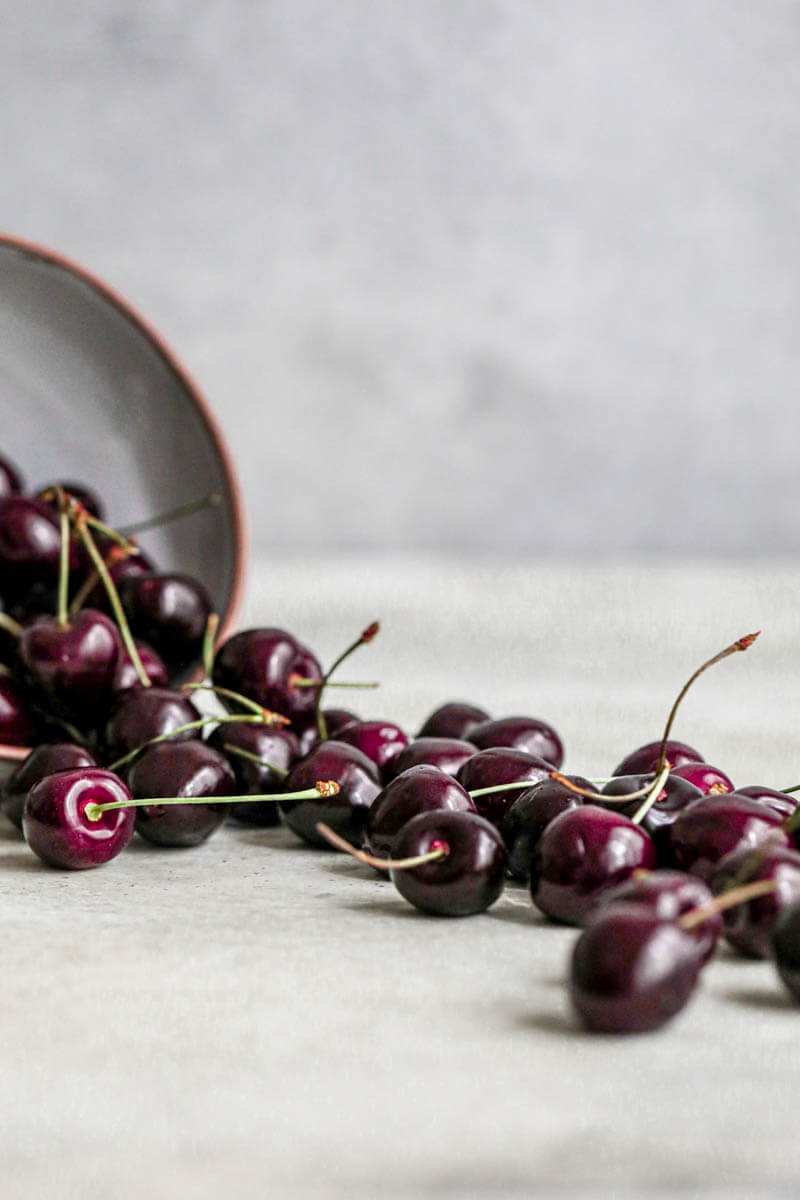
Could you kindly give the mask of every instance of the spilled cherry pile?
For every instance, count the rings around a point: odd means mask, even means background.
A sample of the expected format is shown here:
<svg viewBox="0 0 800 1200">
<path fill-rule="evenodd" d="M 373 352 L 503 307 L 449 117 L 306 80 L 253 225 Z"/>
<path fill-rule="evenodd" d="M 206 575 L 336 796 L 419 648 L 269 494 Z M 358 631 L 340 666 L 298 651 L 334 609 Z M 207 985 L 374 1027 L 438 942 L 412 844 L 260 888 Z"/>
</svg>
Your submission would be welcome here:
<svg viewBox="0 0 800 1200">
<path fill-rule="evenodd" d="M 618 1032 L 655 1030 L 684 1008 L 722 933 L 742 955 L 773 959 L 789 991 L 800 999 L 800 815 L 791 791 L 764 786 L 735 787 L 728 775 L 670 734 L 680 702 L 702 672 L 731 654 L 748 649 L 758 634 L 740 638 L 696 670 L 675 700 L 661 738 L 629 754 L 607 780 L 562 773 L 563 742 L 542 719 L 516 716 L 497 719 L 473 704 L 449 702 L 434 710 L 411 740 L 397 724 L 322 705 L 329 686 L 372 687 L 331 678 L 345 660 L 379 633 L 376 621 L 325 670 L 310 650 L 283 629 L 257 628 L 237 633 L 216 646 L 217 620 L 202 584 L 186 576 L 157 572 L 128 531 L 119 532 L 106 523 L 100 498 L 82 484 L 64 482 L 25 496 L 17 469 L 0 459 L 0 742 L 34 747 L 1 789 L 0 807 L 44 863 L 83 870 L 108 862 L 124 849 L 135 832 L 158 848 L 194 847 L 208 839 L 229 815 L 255 825 L 283 824 L 310 846 L 338 848 L 390 878 L 400 894 L 423 912 L 447 917 L 482 913 L 500 897 L 508 877 L 528 884 L 535 908 L 554 921 L 583 927 L 571 957 L 569 988 L 574 1009 L 587 1029 Z M 214 715 L 205 714 L 201 701 L 216 703 Z M 177 681 L 203 665 L 190 683 Z"/>
</svg>

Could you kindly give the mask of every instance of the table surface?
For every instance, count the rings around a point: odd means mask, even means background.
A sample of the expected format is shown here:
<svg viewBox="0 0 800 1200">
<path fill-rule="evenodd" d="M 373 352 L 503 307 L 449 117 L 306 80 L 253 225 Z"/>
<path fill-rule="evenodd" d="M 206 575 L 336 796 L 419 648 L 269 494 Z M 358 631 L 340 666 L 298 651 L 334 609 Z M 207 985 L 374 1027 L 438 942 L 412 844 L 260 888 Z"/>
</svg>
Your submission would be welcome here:
<svg viewBox="0 0 800 1200">
<path fill-rule="evenodd" d="M 575 931 L 549 925 L 534 912 L 524 889 L 512 886 L 488 914 L 460 921 L 425 918 L 359 863 L 301 846 L 288 831 L 229 826 L 199 849 L 169 853 L 135 841 L 121 858 L 97 871 L 71 874 L 45 870 L 6 825 L 0 832 L 0 873 L 4 934 L 0 1093 L 3 1197 L 333 1196 L 726 1195 L 795 1195 L 800 1175 L 796 1107 L 800 1074 L 800 1010 L 787 1000 L 770 965 L 741 961 L 722 948 L 688 1008 L 666 1029 L 650 1037 L 592 1037 L 578 1030 L 567 1008 L 563 978 Z M 549 718 L 563 734 L 570 769 L 605 776 L 628 749 L 658 736 L 673 696 L 697 663 L 741 634 L 764 627 L 758 646 L 707 673 L 687 701 L 674 731 L 743 783 L 761 781 L 784 787 L 800 780 L 795 720 L 800 696 L 796 568 L 787 564 L 480 564 L 438 560 L 355 558 L 257 565 L 251 580 L 246 620 L 291 628 L 328 660 L 374 617 L 382 618 L 382 635 L 348 664 L 349 678 L 381 678 L 381 692 L 361 694 L 361 711 L 396 719 L 413 729 L 442 699 L 471 697 L 498 715 L 525 711 Z"/>
</svg>

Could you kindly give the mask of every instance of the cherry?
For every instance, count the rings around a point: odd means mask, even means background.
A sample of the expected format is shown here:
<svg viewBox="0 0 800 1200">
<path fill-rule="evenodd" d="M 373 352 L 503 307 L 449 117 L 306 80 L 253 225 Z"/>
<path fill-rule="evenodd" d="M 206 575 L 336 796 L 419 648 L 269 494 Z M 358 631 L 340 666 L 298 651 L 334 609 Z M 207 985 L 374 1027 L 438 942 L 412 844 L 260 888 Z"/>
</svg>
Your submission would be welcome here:
<svg viewBox="0 0 800 1200">
<path fill-rule="evenodd" d="M 547 778 L 542 780 L 526 790 L 512 803 L 501 820 L 500 831 L 509 853 L 509 871 L 512 877 L 527 883 L 529 879 L 531 859 L 536 846 L 546 826 L 562 812 L 577 807 L 584 802 L 581 797 L 556 780 Z M 592 784 L 581 776 L 567 776 L 569 780 L 583 788 L 590 789 Z"/>
<path fill-rule="evenodd" d="M 155 738 L 173 732 L 183 726 L 200 719 L 200 712 L 185 694 L 161 687 L 128 689 L 118 694 L 115 708 L 105 729 L 105 741 L 110 753 L 119 756 L 126 755 Z M 193 735 L 192 731 L 176 735 L 176 739 L 189 740 Z"/>
<path fill-rule="evenodd" d="M 571 958 L 569 989 L 572 1002 L 584 1026 L 591 1031 L 620 1033 L 650 1031 L 661 1027 L 685 1006 L 697 983 L 701 962 L 696 941 L 676 923 L 661 918 L 650 906 L 630 903 L 605 906 L 598 910 L 578 939 Z"/>
<path fill-rule="evenodd" d="M 118 777 L 109 771 L 98 768 L 81 767 L 48 775 L 32 787 L 25 802 L 22 821 L 24 835 L 29 846 L 43 861 L 53 866 L 71 869 L 85 869 L 101 865 L 120 853 L 131 839 L 134 829 L 134 809 L 121 808 L 106 812 L 93 821 L 86 816 L 86 809 L 88 804 L 129 803 L 131 798 L 129 791 Z"/>
<path fill-rule="evenodd" d="M 691 783 L 704 794 L 719 794 L 734 791 L 734 786 L 728 775 L 719 769 L 704 762 L 687 762 L 672 768 L 670 778 L 675 779 L 679 778 Z"/>
<path fill-rule="evenodd" d="M 250 698 L 268 709 L 279 712 L 293 719 L 315 711 L 318 688 L 298 686 L 297 679 L 322 680 L 322 671 L 316 658 L 289 633 L 276 628 L 260 628 L 243 631 L 228 639 L 217 651 L 213 669 L 213 682 Z"/>
<path fill-rule="evenodd" d="M 465 789 L 471 793 L 486 788 L 520 781 L 520 788 L 496 792 L 483 796 L 473 796 L 478 813 L 498 825 L 514 803 L 531 784 L 550 777 L 552 765 L 541 758 L 518 749 L 499 747 L 484 750 L 472 755 L 458 771 L 456 777 Z"/>
<path fill-rule="evenodd" d="M 659 763 L 662 741 L 646 743 L 625 757 L 613 772 L 613 776 L 626 776 L 642 774 L 655 773 Z M 664 745 L 666 761 L 672 768 L 684 764 L 704 761 L 702 755 L 686 743 L 668 739 Z"/>
<path fill-rule="evenodd" d="M 48 504 L 21 496 L 13 495 L 0 500 L 0 594 L 8 606 L 37 606 L 46 601 L 46 607 L 52 611 L 52 593 L 58 581 L 61 545 L 61 530 L 58 516 Z M 70 548 L 70 568 L 74 570 L 77 560 L 75 548 Z"/>
<path fill-rule="evenodd" d="M 480 750 L 498 747 L 503 747 L 522 750 L 539 757 L 550 763 L 557 769 L 563 761 L 563 745 L 559 736 L 551 726 L 539 719 L 524 717 L 509 717 L 496 720 L 488 720 L 471 728 L 469 740 Z"/>
<path fill-rule="evenodd" d="M 149 746 L 128 771 L 128 783 L 133 798 L 143 800 L 177 797 L 195 798 L 200 797 L 226 797 L 234 794 L 236 787 L 234 772 L 226 759 L 205 742 L 194 740 L 166 741 Z M 196 846 L 207 839 L 224 821 L 228 811 L 227 805 L 210 803 L 204 804 L 150 805 L 136 809 L 136 830 L 147 840 L 160 846 L 172 848 Z"/>
<path fill-rule="evenodd" d="M 116 627 L 109 617 L 97 610 L 83 609 L 64 621 L 56 617 L 38 619 L 23 629 L 19 640 L 18 653 L 19 661 L 33 692 L 44 704 L 57 712 L 63 713 L 80 724 L 95 723 L 105 711 L 111 698 L 121 643 Z"/>
<path fill-rule="evenodd" d="M 470 729 L 483 722 L 490 720 L 489 714 L 483 709 L 465 702 L 450 701 L 442 705 L 431 713 L 419 730 L 417 738 L 435 737 L 453 739 L 466 739 Z"/>
<path fill-rule="evenodd" d="M 51 774 L 81 767 L 94 767 L 98 765 L 97 760 L 92 752 L 86 748 L 73 743 L 61 743 L 38 745 L 19 765 L 6 782 L 0 795 L 0 809 L 18 829 L 22 830 L 22 819 L 25 800 L 32 787 Z"/>
<path fill-rule="evenodd" d="M 390 876 L 399 893 L 415 907 L 428 914 L 452 917 L 474 915 L 488 909 L 502 894 L 507 863 L 507 854 L 499 833 L 491 823 L 472 812 L 438 810 L 420 813 L 405 824 L 395 838 L 393 858 L 401 861 L 390 867 Z M 426 855 L 438 847 L 447 851 L 442 857 L 409 869 L 401 869 L 400 862 L 405 859 Z"/>
<path fill-rule="evenodd" d="M 169 681 L 167 669 L 162 659 L 150 645 L 136 638 L 135 643 L 141 663 L 152 685 L 167 688 Z M 115 672 L 112 689 L 116 693 L 143 686 L 135 667 L 126 649 L 122 645 Z"/>
<path fill-rule="evenodd" d="M 312 712 L 292 720 L 292 727 L 298 737 L 301 757 L 310 752 L 319 741 L 316 714 Z M 327 733 L 330 740 L 336 739 L 339 732 L 347 726 L 360 719 L 353 711 L 345 709 L 331 709 L 323 710 Z"/>
<path fill-rule="evenodd" d="M 4 457 L 0 457 L 0 498 L 19 493 L 23 491 L 23 483 L 21 475 L 16 466 L 8 459 Z"/>
<path fill-rule="evenodd" d="M 651 836 L 657 851 L 659 866 L 669 867 L 674 865 L 670 840 L 670 830 L 678 815 L 690 804 L 702 798 L 703 792 L 691 782 L 678 776 L 671 770 L 658 798 L 642 820 L 641 825 Z M 620 797 L 654 783 L 656 777 L 651 773 L 626 776 L 617 776 L 602 787 L 602 796 Z M 615 805 L 614 810 L 629 816 L 634 814 L 640 802 L 636 800 L 627 805 Z"/>
<path fill-rule="evenodd" d="M 426 764 L 436 766 L 447 774 L 455 776 L 463 764 L 477 752 L 473 744 L 457 739 L 433 737 L 421 737 L 410 742 L 386 767 L 385 776 L 387 781 L 414 766 Z"/>
<path fill-rule="evenodd" d="M 286 791 L 296 791 L 311 787 L 320 779 L 334 781 L 339 787 L 337 794 L 300 801 L 289 801 L 280 803 L 280 811 L 285 824 L 299 837 L 313 846 L 327 846 L 327 842 L 316 828 L 318 822 L 324 822 L 338 834 L 351 842 L 360 840 L 369 807 L 381 790 L 377 767 L 367 756 L 353 746 L 333 740 L 321 743 L 292 769 L 284 784 Z"/>
<path fill-rule="evenodd" d="M 796 901 L 782 911 L 775 924 L 772 934 L 772 951 L 780 977 L 789 991 L 796 999 L 800 1000 L 800 901 Z"/>
<path fill-rule="evenodd" d="M 24 746 L 29 745 L 34 735 L 35 724 L 34 719 L 27 706 L 27 698 L 19 683 L 12 676 L 0 674 L 0 745 Z"/>
<path fill-rule="evenodd" d="M 731 793 L 705 797 L 696 801 L 678 815 L 670 831 L 670 842 L 674 860 L 679 868 L 697 875 L 707 881 L 720 860 L 733 851 L 752 849 L 768 838 L 775 841 L 775 845 L 791 845 L 790 835 L 781 829 L 781 816 L 755 800 Z"/>
<path fill-rule="evenodd" d="M 156 570 L 150 558 L 137 548 L 131 552 L 125 552 L 119 546 L 109 543 L 105 550 L 104 556 L 109 574 L 115 586 L 119 588 L 126 579 L 152 574 Z M 110 606 L 108 596 L 102 581 L 97 579 L 89 556 L 84 553 L 81 559 L 79 570 L 87 578 L 85 595 L 80 599 L 88 606 L 110 612 Z M 99 544 L 102 538 L 97 538 Z"/>
<path fill-rule="evenodd" d="M 385 858 L 393 854 L 394 842 L 399 831 L 411 818 L 422 812 L 439 810 L 474 812 L 475 807 L 467 792 L 449 775 L 432 765 L 421 764 L 407 770 L 388 783 L 369 808 L 364 831 L 364 847 L 372 855 Z"/>
<path fill-rule="evenodd" d="M 633 903 L 648 906 L 659 919 L 675 922 L 682 916 L 711 902 L 713 898 L 711 889 L 696 876 L 673 870 L 636 871 L 627 881 L 604 893 L 598 901 L 598 911 L 608 905 Z M 723 925 L 723 919 L 720 913 L 715 913 L 688 931 L 695 939 L 702 962 L 707 962 L 715 950 Z"/>
<path fill-rule="evenodd" d="M 531 862 L 530 889 L 534 904 L 549 917 L 570 924 L 582 924 L 604 892 L 624 881 L 638 869 L 653 869 L 656 865 L 656 850 L 649 835 L 626 816 L 592 804 L 587 804 L 563 812 L 547 825 L 537 845 Z"/>
<path fill-rule="evenodd" d="M 727 910 L 724 915 L 725 936 L 728 942 L 742 954 L 755 958 L 770 958 L 772 953 L 772 933 L 780 914 L 789 906 L 800 900 L 800 853 L 787 847 L 764 844 L 763 848 L 742 850 L 726 856 L 718 865 L 711 878 L 711 887 L 716 894 L 722 894 L 745 876 L 748 881 L 774 881 L 775 890 L 752 898 L 748 902 Z"/>
<path fill-rule="evenodd" d="M 58 510 L 57 497 L 59 489 L 67 496 L 72 498 L 92 516 L 102 521 L 105 519 L 104 505 L 96 491 L 84 484 L 72 481 L 60 481 L 55 483 L 41 486 L 36 493 L 35 498 L 49 504 Z"/>
<path fill-rule="evenodd" d="M 212 605 L 206 589 L 198 581 L 187 575 L 151 573 L 128 574 L 118 582 L 118 591 L 133 632 L 154 647 L 167 663 L 178 668 L 189 666 L 199 655 Z"/>
<path fill-rule="evenodd" d="M 336 740 L 355 746 L 374 762 L 381 772 L 408 744 L 408 739 L 399 726 L 391 722 L 376 720 L 356 720 L 342 726 L 335 735 Z M 328 727 L 329 737 L 333 735 Z"/>
<path fill-rule="evenodd" d="M 231 722 L 218 725 L 208 738 L 208 743 L 226 758 L 233 769 L 238 790 L 243 794 L 260 794 L 282 789 L 285 777 L 300 756 L 297 737 L 290 730 L 274 728 L 255 723 Z M 248 802 L 232 805 L 232 816 L 245 823 L 266 827 L 275 826 L 281 822 L 277 804 L 270 802 Z"/>
<path fill-rule="evenodd" d="M 738 788 L 730 794 L 734 796 L 742 796 L 763 805 L 784 819 L 789 818 L 796 811 L 798 802 L 795 797 L 784 792 L 762 785 L 750 785 Z"/>
</svg>

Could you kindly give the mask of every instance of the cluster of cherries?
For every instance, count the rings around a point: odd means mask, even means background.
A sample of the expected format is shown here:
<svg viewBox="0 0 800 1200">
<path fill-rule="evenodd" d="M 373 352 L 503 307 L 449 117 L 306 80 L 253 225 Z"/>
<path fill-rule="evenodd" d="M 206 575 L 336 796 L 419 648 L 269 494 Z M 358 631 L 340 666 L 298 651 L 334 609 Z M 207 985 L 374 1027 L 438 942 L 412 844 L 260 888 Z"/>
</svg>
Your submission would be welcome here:
<svg viewBox="0 0 800 1200">
<path fill-rule="evenodd" d="M 161 848 L 197 846 L 216 831 L 228 815 L 260 826 L 282 823 L 312 847 L 336 846 L 390 878 L 402 896 L 425 913 L 458 917 L 483 912 L 500 896 L 508 877 L 527 883 L 536 908 L 555 921 L 584 927 L 571 956 L 570 992 L 576 1011 L 588 1029 L 622 1032 L 657 1028 L 684 1007 L 722 931 L 733 947 L 750 956 L 774 958 L 789 989 L 800 999 L 800 855 L 793 840 L 799 811 L 791 793 L 764 786 L 739 787 L 692 748 L 669 737 L 678 707 L 688 688 L 708 666 L 751 645 L 756 634 L 738 640 L 696 670 L 673 704 L 662 739 L 629 754 L 606 781 L 561 774 L 563 742 L 548 722 L 527 716 L 495 719 L 475 705 L 449 702 L 435 710 L 412 740 L 394 722 L 360 719 L 350 710 L 323 708 L 323 696 L 344 659 L 379 632 L 375 622 L 327 669 L 293 635 L 275 628 L 249 629 L 215 646 L 216 620 L 202 586 L 188 577 L 156 573 L 131 538 L 105 524 L 99 500 L 84 487 L 63 482 L 26 498 L 13 467 L 0 462 L 0 589 L 5 668 L 0 690 L 9 717 L 0 721 L 1 740 L 36 745 L 1 790 L 0 807 L 44 863 L 76 870 L 105 864 L 123 850 L 135 832 Z M 203 677 L 179 687 L 176 679 L 200 661 Z M 202 715 L 200 697 L 217 699 L 215 715 Z"/>
</svg>

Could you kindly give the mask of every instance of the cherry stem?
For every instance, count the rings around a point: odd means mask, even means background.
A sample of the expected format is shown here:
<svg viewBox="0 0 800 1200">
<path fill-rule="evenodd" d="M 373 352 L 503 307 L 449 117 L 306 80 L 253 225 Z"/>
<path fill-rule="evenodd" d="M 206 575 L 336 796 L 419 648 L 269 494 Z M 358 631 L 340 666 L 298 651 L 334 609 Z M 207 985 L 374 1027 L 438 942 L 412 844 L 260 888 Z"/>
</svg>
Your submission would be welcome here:
<svg viewBox="0 0 800 1200">
<path fill-rule="evenodd" d="M 292 675 L 289 681 L 291 686 L 302 688 L 316 688 L 331 687 L 361 689 L 375 689 L 380 687 L 380 683 L 376 681 L 361 682 L 349 681 L 332 681 L 318 680 Z"/>
<path fill-rule="evenodd" d="M 123 536 L 127 537 L 162 526 L 207 508 L 217 507 L 222 501 L 221 494 L 217 491 L 213 491 L 201 497 L 137 522 L 124 526 L 121 532 Z"/>
<path fill-rule="evenodd" d="M 361 633 L 357 639 L 342 652 L 327 671 L 319 683 L 315 709 L 315 718 L 320 741 L 326 741 L 328 736 L 327 725 L 322 708 L 322 700 L 324 691 L 336 669 L 356 650 L 361 646 L 370 642 L 377 636 L 380 626 L 378 621 L 374 621 Z"/>
<path fill-rule="evenodd" d="M 780 789 L 786 794 L 790 794 L 795 792 L 800 791 L 800 784 L 788 788 Z"/>
<path fill-rule="evenodd" d="M 135 549 L 134 544 L 125 536 L 106 523 L 95 517 L 83 508 L 87 524 L 94 530 L 103 534 L 119 548 L 130 552 Z M 72 503 L 77 506 L 78 502 L 73 497 Z"/>
<path fill-rule="evenodd" d="M 230 743 L 225 742 L 222 747 L 226 753 L 231 754 L 256 764 L 263 768 L 268 769 L 278 775 L 284 777 L 290 773 L 288 769 L 272 764 L 259 757 L 258 755 Z"/>
<path fill-rule="evenodd" d="M 473 799 L 484 795 L 498 793 L 511 790 L 527 790 L 535 786 L 540 781 L 536 780 L 521 780 L 511 782 L 487 786 L 482 788 L 472 790 L 467 793 Z"/>
<path fill-rule="evenodd" d="M 292 793 L 222 796 L 202 796 L 154 798 L 144 798 L 98 804 L 93 802 L 87 803 L 83 814 L 91 821 L 97 821 L 103 813 L 131 807 L 159 807 L 198 804 L 213 805 L 224 803 L 276 802 L 312 799 L 336 795 L 340 789 L 335 780 L 317 782 L 313 787 Z"/>
<path fill-rule="evenodd" d="M 59 512 L 61 542 L 60 549 L 57 612 L 57 622 L 59 627 L 64 630 L 68 625 L 69 558 L 70 554 L 70 527 L 67 500 L 63 489 L 59 486 L 57 493 Z"/>
<path fill-rule="evenodd" d="M 249 698 L 239 693 L 206 681 L 200 682 L 189 682 L 182 685 L 182 690 L 187 692 L 200 690 L 209 691 L 218 696 L 223 696 L 238 703 L 249 712 L 261 717 L 264 724 L 272 726 L 284 726 L 290 724 L 290 720 L 281 714 L 277 713 L 265 708 Z"/>
<path fill-rule="evenodd" d="M 202 660 L 204 675 L 208 680 L 212 676 L 216 640 L 219 624 L 219 617 L 217 613 L 211 612 L 208 617 L 205 630 L 202 649 Z"/>
<path fill-rule="evenodd" d="M 4 629 L 14 637 L 18 639 L 22 632 L 22 625 L 16 621 L 5 612 L 0 611 L 0 628 Z"/>
<path fill-rule="evenodd" d="M 100 580 L 99 572 L 92 570 L 75 594 L 70 606 L 70 613 L 73 614 L 82 608 L 87 598 L 97 585 Z M 113 546 L 104 561 L 108 567 L 113 561 L 115 563 L 140 553 L 137 547 L 132 546 L 126 550 L 122 550 L 119 546 Z"/>
<path fill-rule="evenodd" d="M 72 509 L 76 528 L 93 562 L 107 593 L 123 642 L 142 687 L 151 687 L 151 682 L 145 670 L 137 649 L 115 585 L 103 559 L 88 528 L 86 511 L 72 502 Z"/>
<path fill-rule="evenodd" d="M 718 896 L 713 900 L 686 913 L 677 922 L 678 926 L 685 931 L 689 931 L 725 909 L 739 905 L 759 896 L 770 894 L 776 891 L 778 885 L 776 880 L 761 880 L 728 890 Z"/>
<path fill-rule="evenodd" d="M 670 711 L 662 739 L 657 766 L 657 771 L 661 771 L 666 761 L 666 746 L 677 711 L 686 694 L 698 677 L 713 665 L 736 652 L 747 650 L 759 636 L 760 631 L 753 633 L 740 638 L 705 662 L 692 674 L 679 693 Z"/>
<path fill-rule="evenodd" d="M 269 723 L 261 716 L 237 714 L 225 716 L 207 716 L 179 726 L 168 732 L 157 736 L 141 744 L 111 764 L 107 769 L 113 771 L 125 765 L 148 747 L 155 744 L 170 740 L 177 735 L 203 728 L 210 724 L 222 724 L 235 722 L 260 724 L 265 725 Z"/>
<path fill-rule="evenodd" d="M 436 842 L 428 853 L 403 859 L 384 859 L 375 857 L 353 846 L 323 822 L 316 822 L 316 831 L 322 836 L 333 846 L 343 851 L 360 862 L 379 870 L 408 869 L 444 858 L 450 853 L 450 849 L 446 842 Z"/>
<path fill-rule="evenodd" d="M 666 782 L 670 772 L 670 766 L 666 764 L 660 772 L 652 786 L 651 790 L 647 797 L 631 819 L 634 824 L 639 825 L 657 801 Z"/>
<path fill-rule="evenodd" d="M 554 780 L 575 794 L 588 798 L 601 800 L 605 803 L 622 804 L 634 799 L 649 795 L 654 785 L 653 779 L 646 785 L 637 790 L 619 795 L 609 795 L 593 790 L 585 789 L 575 784 L 562 774 L 554 771 L 550 773 L 550 778 Z"/>
</svg>

